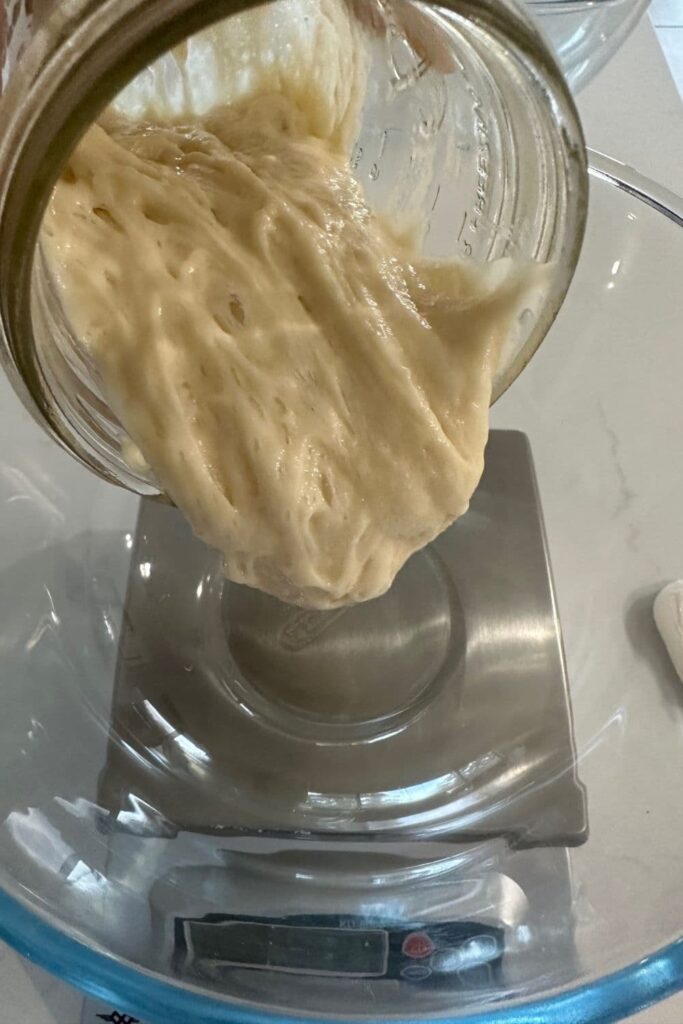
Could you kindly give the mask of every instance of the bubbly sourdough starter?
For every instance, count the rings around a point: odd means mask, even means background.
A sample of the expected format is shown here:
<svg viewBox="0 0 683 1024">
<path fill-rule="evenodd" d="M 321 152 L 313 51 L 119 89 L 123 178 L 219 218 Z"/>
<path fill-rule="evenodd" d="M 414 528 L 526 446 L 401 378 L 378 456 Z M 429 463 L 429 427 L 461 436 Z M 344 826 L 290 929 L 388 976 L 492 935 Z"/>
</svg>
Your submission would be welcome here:
<svg viewBox="0 0 683 1024">
<path fill-rule="evenodd" d="M 54 194 L 44 225 L 44 244 L 71 323 L 89 352 L 110 404 L 161 484 L 201 537 L 224 554 L 226 575 L 303 606 L 327 608 L 375 597 L 386 590 L 406 559 L 464 512 L 482 471 L 492 379 L 499 348 L 525 304 L 530 275 L 505 261 L 482 268 L 427 262 L 369 212 L 347 161 L 349 95 L 339 115 L 325 120 L 315 102 L 282 88 L 241 98 L 186 127 L 113 121 L 92 128 L 76 150 Z"/>
</svg>

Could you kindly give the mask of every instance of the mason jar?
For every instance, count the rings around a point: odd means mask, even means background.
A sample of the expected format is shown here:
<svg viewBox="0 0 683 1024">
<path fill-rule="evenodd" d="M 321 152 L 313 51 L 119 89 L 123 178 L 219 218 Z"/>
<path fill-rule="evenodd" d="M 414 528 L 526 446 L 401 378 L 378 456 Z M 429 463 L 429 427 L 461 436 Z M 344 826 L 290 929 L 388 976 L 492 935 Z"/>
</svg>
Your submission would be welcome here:
<svg viewBox="0 0 683 1024">
<path fill-rule="evenodd" d="M 348 159 L 371 207 L 398 224 L 408 215 L 420 223 L 425 256 L 483 262 L 505 257 L 547 264 L 540 293 L 519 318 L 507 342 L 493 389 L 494 400 L 508 387 L 541 343 L 563 300 L 577 261 L 586 217 L 587 177 L 581 128 L 566 82 L 546 43 L 522 9 L 509 0 L 445 0 L 440 5 L 387 0 L 358 0 L 352 5 L 365 28 L 371 68 L 356 139 Z M 2 94 L 0 101 L 0 283 L 1 355 L 6 372 L 25 406 L 54 439 L 101 477 L 145 495 L 159 492 L 150 470 L 124 457 L 126 435 L 110 408 L 86 350 L 72 330 L 49 279 L 40 244 L 41 219 L 55 182 L 77 140 L 100 113 L 141 71 L 153 77 L 164 52 L 221 19 L 237 17 L 252 5 L 246 0 L 5 0 L 0 47 Z M 286 17 L 297 16 L 293 0 L 276 0 Z"/>
</svg>

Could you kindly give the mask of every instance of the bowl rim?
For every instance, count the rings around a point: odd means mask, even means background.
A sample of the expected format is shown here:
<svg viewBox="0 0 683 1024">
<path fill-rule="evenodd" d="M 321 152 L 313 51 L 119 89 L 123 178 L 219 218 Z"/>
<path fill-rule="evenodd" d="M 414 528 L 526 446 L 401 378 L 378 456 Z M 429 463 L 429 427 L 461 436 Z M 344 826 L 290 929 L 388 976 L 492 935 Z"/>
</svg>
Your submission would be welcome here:
<svg viewBox="0 0 683 1024">
<path fill-rule="evenodd" d="M 66 983 L 122 1011 L 137 1015 L 148 1024 L 162 1020 L 167 1024 L 187 1024 L 192 1021 L 211 1024 L 291 1024 L 302 1020 L 310 1024 L 330 1024 L 334 1022 L 374 1022 L 378 1019 L 354 1014 L 344 1018 L 303 1013 L 270 1012 L 252 1008 L 239 1001 L 209 996 L 189 986 L 164 979 L 146 969 L 134 967 L 61 931 L 44 920 L 42 913 L 26 906 L 0 889 L 0 938 L 22 955 Z M 441 1016 L 382 1018 L 383 1024 L 423 1024 L 427 1020 L 444 1024 L 557 1024 L 561 1021 L 570 1021 L 574 1024 L 616 1024 L 624 1018 L 683 989 L 683 941 L 681 937 L 633 964 L 575 988 L 543 998 L 457 1017 Z"/>
</svg>

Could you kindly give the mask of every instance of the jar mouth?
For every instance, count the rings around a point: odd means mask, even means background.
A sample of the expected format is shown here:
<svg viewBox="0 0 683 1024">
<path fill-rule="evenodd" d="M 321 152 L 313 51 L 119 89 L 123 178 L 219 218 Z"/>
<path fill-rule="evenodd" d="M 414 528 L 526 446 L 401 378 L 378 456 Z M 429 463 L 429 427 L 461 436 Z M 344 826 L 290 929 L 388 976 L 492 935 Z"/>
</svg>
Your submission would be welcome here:
<svg viewBox="0 0 683 1024">
<path fill-rule="evenodd" d="M 81 136 L 113 98 L 142 69 L 173 46 L 212 23 L 259 5 L 250 0 L 216 0 L 211 6 L 199 0 L 79 0 L 57 10 L 39 30 L 23 56 L 0 103 L 0 315 L 4 329 L 0 344 L 0 357 L 14 387 L 28 410 L 65 448 L 102 477 L 142 493 L 154 492 L 104 445 L 93 442 L 62 407 L 39 355 L 35 325 L 36 265 L 42 216 L 60 170 Z M 584 140 L 573 100 L 555 61 L 536 29 L 515 6 L 495 0 L 447 0 L 438 5 L 422 3 L 417 6 L 435 8 L 446 24 L 469 24 L 482 39 L 515 52 L 518 78 L 532 84 L 540 103 L 537 128 L 553 151 L 547 174 L 560 199 L 549 242 L 556 271 L 541 311 L 524 342 L 494 382 L 492 403 L 504 393 L 539 347 L 560 308 L 579 257 L 587 213 L 587 172 Z"/>
</svg>

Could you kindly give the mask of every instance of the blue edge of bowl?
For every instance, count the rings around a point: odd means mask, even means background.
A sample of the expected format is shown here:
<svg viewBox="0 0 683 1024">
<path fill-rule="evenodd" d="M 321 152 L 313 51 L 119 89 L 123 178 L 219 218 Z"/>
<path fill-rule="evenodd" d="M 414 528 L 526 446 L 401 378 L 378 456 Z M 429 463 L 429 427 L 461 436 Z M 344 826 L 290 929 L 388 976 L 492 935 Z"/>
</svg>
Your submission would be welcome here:
<svg viewBox="0 0 683 1024">
<path fill-rule="evenodd" d="M 0 937 L 24 956 L 64 981 L 121 1010 L 139 1016 L 148 1024 L 187 1024 L 191 1021 L 200 1021 L 204 1024 L 280 1024 L 298 1019 L 296 1015 L 267 1013 L 209 998 L 158 979 L 148 973 L 137 970 L 58 931 L 0 889 Z M 683 942 L 682 938 L 629 966 L 591 983 L 546 999 L 454 1018 L 454 1024 L 525 1024 L 610 1024 L 683 988 Z M 340 1019 L 305 1015 L 304 1019 L 313 1023 Z M 411 1020 L 402 1018 L 399 1024 L 412 1024 Z"/>
</svg>

